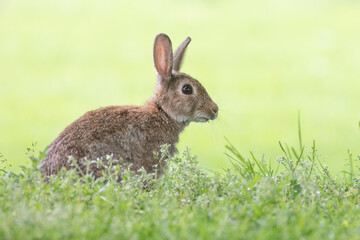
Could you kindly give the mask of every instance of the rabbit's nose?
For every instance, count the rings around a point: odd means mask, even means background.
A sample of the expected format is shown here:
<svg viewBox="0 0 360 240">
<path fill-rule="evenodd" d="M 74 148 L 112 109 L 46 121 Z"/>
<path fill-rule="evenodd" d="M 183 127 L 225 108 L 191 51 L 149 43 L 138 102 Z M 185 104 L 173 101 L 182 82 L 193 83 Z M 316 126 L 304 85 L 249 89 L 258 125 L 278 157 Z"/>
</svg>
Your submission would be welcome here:
<svg viewBox="0 0 360 240">
<path fill-rule="evenodd" d="M 217 104 L 216 106 L 215 102 L 211 108 L 211 110 L 213 114 L 212 120 L 213 120 L 217 117 L 218 113 L 218 109 L 219 111 Z"/>
<path fill-rule="evenodd" d="M 218 107 L 215 103 L 215 106 L 213 106 L 212 110 L 214 114 L 217 114 L 218 112 Z"/>
</svg>

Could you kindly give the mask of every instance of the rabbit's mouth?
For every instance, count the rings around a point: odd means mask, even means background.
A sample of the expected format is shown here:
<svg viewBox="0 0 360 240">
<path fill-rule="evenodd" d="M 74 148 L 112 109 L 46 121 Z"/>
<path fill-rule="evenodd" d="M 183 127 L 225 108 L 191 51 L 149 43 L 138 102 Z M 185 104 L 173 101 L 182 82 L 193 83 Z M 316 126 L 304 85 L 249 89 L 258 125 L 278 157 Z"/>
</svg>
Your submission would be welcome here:
<svg viewBox="0 0 360 240">
<path fill-rule="evenodd" d="M 193 121 L 196 122 L 208 122 L 209 120 L 213 120 L 217 118 L 217 113 L 213 114 L 213 115 L 201 113 L 198 113 L 195 117 Z"/>
<path fill-rule="evenodd" d="M 198 117 L 195 119 L 195 122 L 206 122 L 210 120 L 209 118 L 202 116 Z"/>
</svg>

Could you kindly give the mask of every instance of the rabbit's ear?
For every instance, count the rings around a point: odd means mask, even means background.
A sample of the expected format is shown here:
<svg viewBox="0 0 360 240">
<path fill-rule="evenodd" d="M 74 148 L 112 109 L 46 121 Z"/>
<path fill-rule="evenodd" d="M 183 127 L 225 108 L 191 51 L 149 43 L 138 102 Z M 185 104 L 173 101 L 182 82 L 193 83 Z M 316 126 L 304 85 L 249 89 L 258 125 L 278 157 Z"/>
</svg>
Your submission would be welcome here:
<svg viewBox="0 0 360 240">
<path fill-rule="evenodd" d="M 159 74 L 162 79 L 170 79 L 172 68 L 173 59 L 172 46 L 171 42 L 169 38 L 166 34 L 158 34 L 155 39 L 154 46 L 154 51 L 153 55 L 154 59 L 154 64 L 158 74 Z"/>
<path fill-rule="evenodd" d="M 190 36 L 189 38 L 188 36 L 183 43 L 178 47 L 174 54 L 174 59 L 173 68 L 175 71 L 179 71 L 181 67 L 183 60 L 183 59 L 185 52 L 186 49 L 191 40 Z"/>
</svg>

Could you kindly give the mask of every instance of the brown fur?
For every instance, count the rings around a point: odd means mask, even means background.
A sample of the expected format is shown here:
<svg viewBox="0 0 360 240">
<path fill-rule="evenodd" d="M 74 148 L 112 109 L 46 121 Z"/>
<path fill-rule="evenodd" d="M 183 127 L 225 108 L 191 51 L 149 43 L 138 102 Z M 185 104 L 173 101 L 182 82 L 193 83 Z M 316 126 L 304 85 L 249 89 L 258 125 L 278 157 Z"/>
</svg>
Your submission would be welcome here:
<svg viewBox="0 0 360 240">
<path fill-rule="evenodd" d="M 177 71 L 181 64 L 185 49 L 190 41 L 190 37 L 186 39 L 175 52 L 174 64 L 170 39 L 164 34 L 160 34 L 155 38 L 154 49 L 154 61 L 158 76 L 158 83 L 153 97 L 142 106 L 111 106 L 88 112 L 68 126 L 51 144 L 48 150 L 48 154 L 41 164 L 42 171 L 47 175 L 55 174 L 61 167 L 72 168 L 68 159 L 70 155 L 80 162 L 84 158 L 92 160 L 112 155 L 114 159 L 121 159 L 125 166 L 131 165 L 131 170 L 137 170 L 143 166 L 147 172 L 154 172 L 154 164 L 159 164 L 158 159 L 154 158 L 154 152 L 159 152 L 161 145 L 170 144 L 169 150 L 171 155 L 177 152 L 175 145 L 178 141 L 179 135 L 191 121 L 203 121 L 212 120 L 217 117 L 218 108 L 198 81 L 187 75 Z M 192 85 L 193 93 L 189 95 L 182 93 L 182 87 L 186 84 Z M 101 176 L 101 170 L 94 170 L 95 177 Z"/>
</svg>

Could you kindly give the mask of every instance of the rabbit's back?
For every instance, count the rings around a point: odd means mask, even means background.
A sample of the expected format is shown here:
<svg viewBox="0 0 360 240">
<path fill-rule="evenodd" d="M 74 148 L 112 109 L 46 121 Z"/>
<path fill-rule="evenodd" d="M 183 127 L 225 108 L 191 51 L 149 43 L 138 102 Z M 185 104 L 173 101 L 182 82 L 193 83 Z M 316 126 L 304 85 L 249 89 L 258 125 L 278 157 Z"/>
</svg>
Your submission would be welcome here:
<svg viewBox="0 0 360 240">
<path fill-rule="evenodd" d="M 48 156 L 44 159 L 42 168 L 46 175 L 50 175 L 55 173 L 62 167 L 70 168 L 70 163 L 67 161 L 70 155 L 79 161 L 85 158 L 95 160 L 112 154 L 114 159 L 120 159 L 127 165 L 132 164 L 132 169 L 136 170 L 143 166 L 149 172 L 153 171 L 153 166 L 159 162 L 154 157 L 153 151 L 158 152 L 162 144 L 170 144 L 170 153 L 172 154 L 176 152 L 175 144 L 178 140 L 179 133 L 183 130 L 184 126 L 175 121 L 154 104 L 148 104 L 144 106 L 113 106 L 102 108 L 88 112 L 70 125 L 59 135 L 49 147 L 48 152 Z"/>
</svg>

